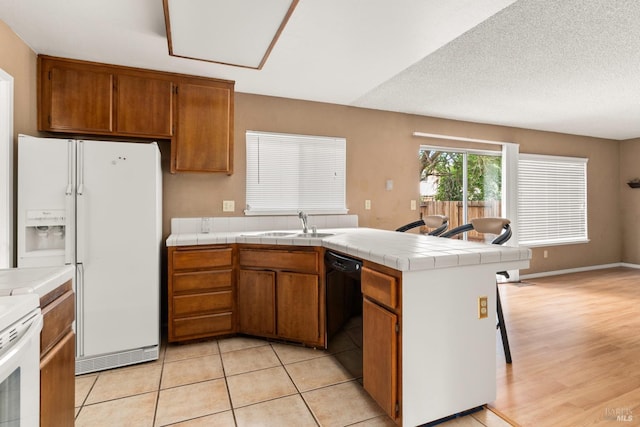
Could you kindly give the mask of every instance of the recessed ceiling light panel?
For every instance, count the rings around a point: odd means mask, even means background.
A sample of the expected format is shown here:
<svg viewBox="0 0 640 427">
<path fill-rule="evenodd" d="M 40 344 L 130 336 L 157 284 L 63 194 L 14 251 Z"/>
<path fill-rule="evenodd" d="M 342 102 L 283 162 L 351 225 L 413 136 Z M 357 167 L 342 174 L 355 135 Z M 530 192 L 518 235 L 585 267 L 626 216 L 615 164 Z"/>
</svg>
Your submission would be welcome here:
<svg viewBox="0 0 640 427">
<path fill-rule="evenodd" d="M 261 69 L 299 0 L 163 0 L 170 55 L 180 57 L 257 69 Z"/>
</svg>

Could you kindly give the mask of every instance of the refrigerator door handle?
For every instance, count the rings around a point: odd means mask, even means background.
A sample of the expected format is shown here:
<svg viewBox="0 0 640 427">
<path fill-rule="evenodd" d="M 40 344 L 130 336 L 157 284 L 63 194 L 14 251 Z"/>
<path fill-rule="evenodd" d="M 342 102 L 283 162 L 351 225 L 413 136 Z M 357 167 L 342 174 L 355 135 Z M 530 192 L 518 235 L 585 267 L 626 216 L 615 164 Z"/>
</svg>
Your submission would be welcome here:
<svg viewBox="0 0 640 427">
<path fill-rule="evenodd" d="M 75 232 L 76 224 L 75 186 L 76 160 L 76 151 L 75 147 L 76 142 L 73 140 L 67 140 L 67 186 L 65 194 L 65 247 L 64 245 L 65 257 L 64 261 L 66 265 L 75 264 L 76 248 Z"/>
<path fill-rule="evenodd" d="M 67 185 L 65 193 L 68 196 L 73 195 L 73 166 L 75 165 L 74 141 L 72 140 L 68 140 L 67 143 L 68 168 L 67 173 Z"/>
<path fill-rule="evenodd" d="M 84 145 L 83 141 L 77 141 L 77 171 L 76 175 L 77 183 L 77 187 L 76 192 L 77 196 L 75 200 L 76 206 L 75 214 L 76 216 L 75 220 L 76 224 L 75 233 L 76 245 L 75 249 L 76 253 L 76 262 L 81 263 L 85 261 L 85 240 L 86 236 L 84 232 L 85 228 L 85 204 L 83 190 L 84 192 Z"/>
<path fill-rule="evenodd" d="M 65 264 L 68 265 L 75 263 L 75 235 L 74 231 L 75 225 L 74 216 L 75 212 L 74 205 L 74 198 L 73 194 L 67 194 L 65 197 L 65 237 Z"/>
<path fill-rule="evenodd" d="M 76 199 L 76 226 L 75 233 L 76 245 L 75 249 L 76 253 L 76 262 L 81 263 L 85 261 L 85 241 L 86 237 L 85 228 L 85 200 L 84 196 L 80 194 Z"/>
<path fill-rule="evenodd" d="M 78 158 L 77 167 L 78 168 L 77 175 L 78 182 L 77 191 L 77 195 L 82 195 L 84 190 L 84 146 L 83 141 L 78 141 L 77 145 L 78 149 L 78 153 L 77 160 Z"/>
<path fill-rule="evenodd" d="M 76 277 L 77 277 L 76 290 L 76 319 L 75 323 L 76 327 L 76 356 L 80 357 L 84 356 L 84 268 L 82 262 L 76 265 L 77 272 Z"/>
</svg>

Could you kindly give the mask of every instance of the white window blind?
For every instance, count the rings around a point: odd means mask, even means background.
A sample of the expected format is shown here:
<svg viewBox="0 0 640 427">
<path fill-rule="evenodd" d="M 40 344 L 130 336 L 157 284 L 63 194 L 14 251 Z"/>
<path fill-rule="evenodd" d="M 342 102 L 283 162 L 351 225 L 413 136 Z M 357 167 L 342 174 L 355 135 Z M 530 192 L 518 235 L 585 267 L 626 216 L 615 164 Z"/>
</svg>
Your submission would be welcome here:
<svg viewBox="0 0 640 427">
<path fill-rule="evenodd" d="M 588 242 L 587 226 L 587 159 L 580 158 L 534 155 L 520 154 L 518 166 L 518 233 L 520 245 L 539 246 Z"/>
<path fill-rule="evenodd" d="M 293 214 L 300 210 L 310 213 L 323 214 L 347 214 L 345 202 L 346 142 L 344 138 L 271 133 L 246 131 L 247 172 L 246 179 L 246 215 Z"/>
</svg>

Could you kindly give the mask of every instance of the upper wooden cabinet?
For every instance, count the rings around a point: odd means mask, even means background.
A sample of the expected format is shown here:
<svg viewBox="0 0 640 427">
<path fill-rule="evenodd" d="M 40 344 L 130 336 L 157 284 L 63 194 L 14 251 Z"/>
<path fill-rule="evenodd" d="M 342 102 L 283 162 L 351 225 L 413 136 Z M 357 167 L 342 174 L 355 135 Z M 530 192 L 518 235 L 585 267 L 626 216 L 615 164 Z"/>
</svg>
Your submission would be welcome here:
<svg viewBox="0 0 640 427">
<path fill-rule="evenodd" d="M 108 70 L 95 68 L 74 64 L 70 66 L 64 63 L 45 61 L 40 61 L 41 79 L 41 87 L 39 101 L 39 130 L 67 132 L 101 133 L 112 133 L 114 129 L 113 100 L 114 74 Z"/>
<path fill-rule="evenodd" d="M 39 109 L 39 130 L 56 132 L 107 135 L 115 135 L 157 138 L 171 138 L 173 134 L 173 105 L 174 83 L 168 76 L 155 76 L 150 72 L 98 64 L 51 58 L 40 56 L 39 60 L 40 74 Z"/>
<path fill-rule="evenodd" d="M 199 171 L 232 173 L 233 127 L 233 85 L 209 84 L 203 82 L 178 84 L 176 108 L 177 112 L 177 122 L 176 133 L 172 146 L 172 153 L 171 172 L 178 172 Z"/>
<path fill-rule="evenodd" d="M 101 135 L 133 137 L 151 139 L 171 139 L 171 172 L 223 172 L 231 175 L 233 167 L 234 82 L 186 75 L 44 56 L 38 56 L 39 77 L 38 98 L 38 130 L 80 135 Z"/>
<path fill-rule="evenodd" d="M 173 136 L 173 103 L 174 83 L 170 81 L 148 77 L 144 77 L 121 74 L 117 76 L 116 105 L 116 133 L 144 136 L 149 136 L 153 135 L 169 137 Z"/>
</svg>

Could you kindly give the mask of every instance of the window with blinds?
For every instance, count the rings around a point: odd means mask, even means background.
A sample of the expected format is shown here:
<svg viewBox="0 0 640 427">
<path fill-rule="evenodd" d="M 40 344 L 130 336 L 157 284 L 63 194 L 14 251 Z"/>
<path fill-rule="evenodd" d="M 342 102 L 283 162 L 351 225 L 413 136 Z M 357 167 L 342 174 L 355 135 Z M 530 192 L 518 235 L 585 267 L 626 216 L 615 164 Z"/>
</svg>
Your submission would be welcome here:
<svg viewBox="0 0 640 427">
<path fill-rule="evenodd" d="M 347 214 L 345 202 L 346 140 L 342 138 L 271 133 L 251 131 L 246 131 L 247 172 L 246 177 L 246 215 L 263 215 L 294 214 L 301 210 L 311 214 Z"/>
<path fill-rule="evenodd" d="M 587 217 L 587 158 L 577 158 L 521 154 L 518 163 L 518 233 L 520 245 L 541 246 L 588 242 Z"/>
</svg>

